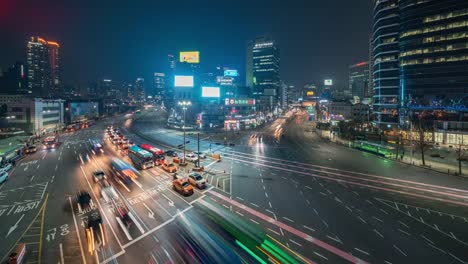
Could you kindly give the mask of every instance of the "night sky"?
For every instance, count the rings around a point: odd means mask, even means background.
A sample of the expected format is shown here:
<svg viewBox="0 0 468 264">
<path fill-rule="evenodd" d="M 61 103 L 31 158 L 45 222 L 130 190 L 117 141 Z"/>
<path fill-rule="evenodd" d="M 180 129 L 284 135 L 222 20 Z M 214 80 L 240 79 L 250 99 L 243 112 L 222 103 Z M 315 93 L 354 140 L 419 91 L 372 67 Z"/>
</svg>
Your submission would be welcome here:
<svg viewBox="0 0 468 264">
<path fill-rule="evenodd" d="M 200 50 L 202 68 L 208 69 L 217 65 L 224 65 L 239 69 L 244 77 L 245 65 L 245 49 L 247 41 L 261 35 L 270 36 L 278 42 L 281 54 L 281 76 L 286 83 L 301 86 L 306 82 L 332 78 L 347 86 L 348 65 L 368 58 L 368 42 L 372 18 L 372 0 L 353 0 L 259 1 L 255 0 L 219 1 L 109 1 L 105 0 L 91 1 L 44 1 L 0 0 L 0 67 L 4 69 L 18 60 L 25 61 L 28 36 L 37 35 L 60 42 L 62 50 L 64 82 L 70 84 L 84 83 L 99 78 L 134 81 L 139 76 L 150 78 L 152 72 L 164 70 L 168 54 L 175 54 L 180 50 Z"/>
</svg>

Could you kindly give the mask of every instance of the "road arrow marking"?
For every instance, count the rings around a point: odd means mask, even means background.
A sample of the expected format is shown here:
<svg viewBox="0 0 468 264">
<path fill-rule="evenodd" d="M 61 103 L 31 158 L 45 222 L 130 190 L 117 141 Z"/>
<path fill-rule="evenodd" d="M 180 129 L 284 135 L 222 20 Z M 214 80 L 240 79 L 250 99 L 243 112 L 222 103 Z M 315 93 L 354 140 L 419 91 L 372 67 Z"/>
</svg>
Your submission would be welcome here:
<svg viewBox="0 0 468 264">
<path fill-rule="evenodd" d="M 7 237 L 17 228 L 19 223 L 22 219 L 24 217 L 24 213 L 12 227 L 11 226 L 6 236 Z"/>
<path fill-rule="evenodd" d="M 148 213 L 148 217 L 152 219 L 154 219 L 154 213 L 143 201 L 143 204 L 148 211 L 149 211 Z"/>
</svg>

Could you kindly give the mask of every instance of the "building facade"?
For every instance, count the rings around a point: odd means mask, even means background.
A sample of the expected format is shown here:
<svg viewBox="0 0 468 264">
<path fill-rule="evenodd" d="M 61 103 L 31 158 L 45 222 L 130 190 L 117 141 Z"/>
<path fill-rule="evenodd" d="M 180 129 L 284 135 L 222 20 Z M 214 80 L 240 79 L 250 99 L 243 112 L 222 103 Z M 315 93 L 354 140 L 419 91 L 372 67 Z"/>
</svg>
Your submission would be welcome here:
<svg viewBox="0 0 468 264">
<path fill-rule="evenodd" d="M 159 100 L 163 99 L 165 96 L 166 85 L 165 84 L 165 75 L 166 74 L 162 73 L 155 72 L 153 76 L 153 90 L 148 94 L 155 98 Z"/>
<path fill-rule="evenodd" d="M 280 81 L 280 65 L 279 50 L 275 42 L 264 37 L 260 37 L 249 43 L 247 49 L 247 59 L 246 63 L 247 71 L 246 76 L 252 80 L 247 80 L 247 85 L 251 85 L 252 90 L 252 94 L 256 99 L 257 107 L 263 110 L 267 110 L 272 111 L 277 106 L 279 99 L 281 86 Z"/>
<path fill-rule="evenodd" d="M 398 100 L 400 80 L 399 79 L 399 39 L 400 25 L 398 4 L 398 0 L 375 0 L 373 12 L 374 12 L 373 21 L 373 59 L 373 111 L 375 123 L 378 127 L 383 127 L 390 128 L 397 125 L 399 120 L 398 111 Z"/>
<path fill-rule="evenodd" d="M 352 96 L 356 96 L 361 99 L 369 97 L 369 71 L 368 73 L 369 67 L 368 63 L 369 62 L 366 61 L 355 64 L 349 66 L 349 90 Z"/>
<path fill-rule="evenodd" d="M 29 89 L 34 96 L 49 97 L 58 96 L 61 84 L 61 75 L 59 46 L 58 42 L 48 41 L 40 37 L 31 37 L 27 44 L 27 58 Z"/>
<path fill-rule="evenodd" d="M 61 129 L 64 125 L 64 100 L 53 100 L 38 98 L 31 98 L 18 95 L 0 95 L 0 105 L 6 105 L 6 114 L 9 118 L 6 120 L 2 120 L 2 128 L 18 128 L 35 135 L 39 135 L 43 133 L 46 133 Z"/>
<path fill-rule="evenodd" d="M 400 63 L 400 107 L 408 111 L 407 115 L 420 110 L 449 109 L 464 108 L 465 113 L 468 109 L 468 1 L 452 0 L 431 0 L 427 1 L 399 0 L 400 18 L 399 55 Z"/>
<path fill-rule="evenodd" d="M 27 65 L 21 62 L 17 62 L 10 67 L 9 67 L 7 71 L 1 73 L 0 80 L 0 92 L 7 94 L 29 94 L 30 92 L 28 85 L 27 70 Z"/>
</svg>

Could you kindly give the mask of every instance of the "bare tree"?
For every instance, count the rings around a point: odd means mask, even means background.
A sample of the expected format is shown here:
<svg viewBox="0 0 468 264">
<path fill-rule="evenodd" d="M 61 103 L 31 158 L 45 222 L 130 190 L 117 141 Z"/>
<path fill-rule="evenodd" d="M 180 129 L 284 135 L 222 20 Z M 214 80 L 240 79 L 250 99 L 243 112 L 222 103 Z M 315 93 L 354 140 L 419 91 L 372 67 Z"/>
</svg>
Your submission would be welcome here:
<svg viewBox="0 0 468 264">
<path fill-rule="evenodd" d="M 466 152 L 465 147 L 467 147 L 463 144 L 463 140 L 461 139 L 459 139 L 458 147 L 456 151 L 457 152 L 458 168 L 459 169 L 458 174 L 461 175 L 462 175 L 462 161 L 466 160 Z"/>
<path fill-rule="evenodd" d="M 426 166 L 425 159 L 425 152 L 429 149 L 429 145 L 425 138 L 425 135 L 429 130 L 428 126 L 423 122 L 419 119 L 418 119 L 414 127 L 415 127 L 418 137 L 417 136 L 417 140 L 415 143 L 417 147 L 421 152 L 421 158 L 423 167 L 424 166 Z"/>
</svg>

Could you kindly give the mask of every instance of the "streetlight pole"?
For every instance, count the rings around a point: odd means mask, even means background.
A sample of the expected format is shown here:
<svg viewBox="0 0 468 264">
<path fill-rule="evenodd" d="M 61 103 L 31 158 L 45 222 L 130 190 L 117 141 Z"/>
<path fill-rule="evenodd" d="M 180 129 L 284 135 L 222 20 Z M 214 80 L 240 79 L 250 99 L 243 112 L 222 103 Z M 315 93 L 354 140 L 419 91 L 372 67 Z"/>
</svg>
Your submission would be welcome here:
<svg viewBox="0 0 468 264">
<path fill-rule="evenodd" d="M 183 102 L 178 102 L 178 105 L 182 106 L 183 112 L 183 162 L 185 165 L 186 151 L 186 134 L 185 130 L 186 118 L 186 111 L 191 104 L 191 102 L 189 101 L 181 101 Z"/>
</svg>

